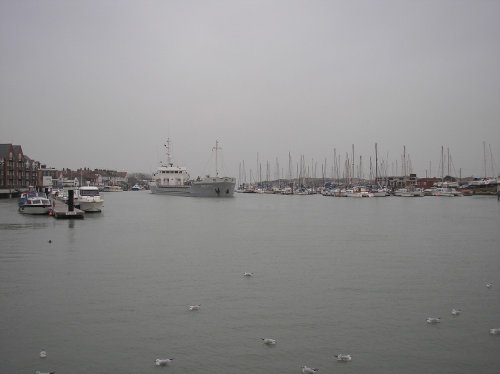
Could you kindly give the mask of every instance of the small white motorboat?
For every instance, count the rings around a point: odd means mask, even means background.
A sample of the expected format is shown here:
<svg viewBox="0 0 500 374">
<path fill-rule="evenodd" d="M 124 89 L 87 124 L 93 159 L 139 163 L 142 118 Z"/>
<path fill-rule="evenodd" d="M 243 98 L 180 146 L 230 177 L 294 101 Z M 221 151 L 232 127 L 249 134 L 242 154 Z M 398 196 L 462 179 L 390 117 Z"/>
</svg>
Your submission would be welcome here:
<svg viewBox="0 0 500 374">
<path fill-rule="evenodd" d="M 104 200 L 100 194 L 99 188 L 97 186 L 93 186 L 87 185 L 89 186 L 83 186 L 79 188 L 78 193 L 78 199 L 75 205 L 80 209 L 86 212 L 101 212 Z"/>
</svg>

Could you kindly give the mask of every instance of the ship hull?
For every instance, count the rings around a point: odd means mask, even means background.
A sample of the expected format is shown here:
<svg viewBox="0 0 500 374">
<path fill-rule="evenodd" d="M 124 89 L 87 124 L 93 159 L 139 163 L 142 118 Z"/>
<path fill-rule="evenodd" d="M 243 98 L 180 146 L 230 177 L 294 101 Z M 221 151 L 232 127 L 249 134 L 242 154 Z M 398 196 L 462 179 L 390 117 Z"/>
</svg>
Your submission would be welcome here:
<svg viewBox="0 0 500 374">
<path fill-rule="evenodd" d="M 154 184 L 150 184 L 150 189 L 151 193 L 156 194 L 166 195 L 181 196 L 189 196 L 189 192 L 190 186 L 184 185 L 186 186 L 159 186 L 153 183 Z"/>
<path fill-rule="evenodd" d="M 225 177 L 211 177 L 198 181 L 193 181 L 190 188 L 190 196 L 197 197 L 233 197 L 236 183 L 235 178 Z"/>
<path fill-rule="evenodd" d="M 210 177 L 200 180 L 192 181 L 191 184 L 182 186 L 159 186 L 153 183 L 150 186 L 151 193 L 158 194 L 176 196 L 205 197 L 233 197 L 236 183 L 235 178 L 223 177 Z"/>
<path fill-rule="evenodd" d="M 103 201 L 84 201 L 80 199 L 79 203 L 78 208 L 86 212 L 100 212 L 102 211 Z"/>
</svg>

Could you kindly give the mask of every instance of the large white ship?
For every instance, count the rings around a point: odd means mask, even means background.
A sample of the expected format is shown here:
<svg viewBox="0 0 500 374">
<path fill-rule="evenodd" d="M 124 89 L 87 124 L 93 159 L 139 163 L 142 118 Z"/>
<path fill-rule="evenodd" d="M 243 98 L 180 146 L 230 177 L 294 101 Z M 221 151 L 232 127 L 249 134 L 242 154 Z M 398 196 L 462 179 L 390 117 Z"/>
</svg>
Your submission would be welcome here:
<svg viewBox="0 0 500 374">
<path fill-rule="evenodd" d="M 219 176 L 218 167 L 218 160 L 217 153 L 219 149 L 217 140 L 214 148 L 216 155 L 216 176 L 211 176 L 199 177 L 194 180 L 191 180 L 186 168 L 182 166 L 175 166 L 171 160 L 170 149 L 170 142 L 168 138 L 165 145 L 167 153 L 167 164 L 161 164 L 153 175 L 152 181 L 148 184 L 152 194 L 158 194 L 199 197 L 233 197 L 236 181 L 235 177 L 223 177 Z"/>
</svg>

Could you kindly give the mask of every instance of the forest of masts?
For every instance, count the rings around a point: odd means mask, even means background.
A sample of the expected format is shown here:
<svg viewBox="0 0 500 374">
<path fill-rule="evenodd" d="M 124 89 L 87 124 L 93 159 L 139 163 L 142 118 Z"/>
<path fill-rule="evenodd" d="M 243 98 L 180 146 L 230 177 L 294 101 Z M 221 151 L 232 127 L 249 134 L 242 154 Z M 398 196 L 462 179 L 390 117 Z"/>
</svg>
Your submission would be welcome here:
<svg viewBox="0 0 500 374">
<path fill-rule="evenodd" d="M 350 153 L 340 154 L 334 147 L 332 159 L 329 163 L 326 157 L 318 167 L 318 160 L 311 159 L 310 162 L 306 162 L 305 156 L 301 155 L 298 161 L 294 163 L 289 152 L 288 157 L 288 163 L 285 168 L 281 166 L 277 157 L 273 165 L 268 161 L 263 165 L 257 152 L 256 169 L 249 168 L 247 173 L 247 166 L 243 160 L 239 165 L 239 177 L 238 182 L 240 186 L 284 186 L 294 184 L 299 186 L 316 187 L 330 183 L 343 186 L 356 185 L 375 185 L 386 186 L 389 179 L 408 177 L 414 170 L 410 154 L 406 152 L 406 147 L 404 145 L 400 160 L 389 161 L 389 152 L 381 159 L 378 155 L 377 143 L 375 143 L 375 150 L 374 157 L 370 156 L 366 162 L 362 155 L 356 156 L 354 143 Z M 446 177 L 461 179 L 461 168 L 457 172 L 448 147 L 445 153 L 442 145 L 440 160 L 435 167 L 436 174 L 433 174 L 432 160 L 425 170 L 425 178 L 438 178 L 442 180 Z M 487 162 L 487 153 L 485 141 L 483 142 L 484 158 L 484 179 L 490 171 L 492 178 L 496 175 L 496 167 L 490 145 L 489 146 L 489 162 Z"/>
</svg>

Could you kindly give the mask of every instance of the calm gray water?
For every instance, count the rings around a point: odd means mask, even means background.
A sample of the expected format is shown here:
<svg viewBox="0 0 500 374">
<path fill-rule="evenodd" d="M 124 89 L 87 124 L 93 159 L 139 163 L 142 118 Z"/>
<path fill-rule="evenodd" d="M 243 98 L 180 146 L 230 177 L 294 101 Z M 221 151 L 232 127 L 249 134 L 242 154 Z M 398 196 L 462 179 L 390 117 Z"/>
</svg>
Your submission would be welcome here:
<svg viewBox="0 0 500 374">
<path fill-rule="evenodd" d="M 32 373 L 36 370 L 65 373 L 299 373 L 302 365 L 319 368 L 321 373 L 500 373 L 500 335 L 489 335 L 489 329 L 500 327 L 500 202 L 490 197 L 436 198 L 384 198 L 358 199 L 306 196 L 239 195 L 225 200 L 158 196 L 143 192 L 106 193 L 103 214 L 89 215 L 79 222 L 17 214 L 15 200 L 0 200 L 0 373 Z M 155 358 L 174 357 L 173 365 L 163 368 L 154 367 Z M 337 363 L 334 354 L 350 353 L 354 359 L 348 363 Z M 261 342 L 263 336 L 277 339 L 277 346 L 267 347 Z M 427 316 L 443 317 L 439 325 L 427 325 Z M 451 315 L 452 307 L 464 310 L 458 318 Z M 200 311 L 187 311 L 191 304 L 201 304 Z M 47 359 L 38 358 L 41 349 L 47 350 Z M 247 271 L 255 274 L 250 278 L 242 276 Z M 486 282 L 494 283 L 491 289 L 485 287 Z"/>
</svg>

